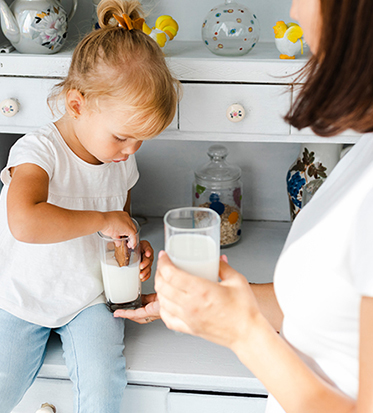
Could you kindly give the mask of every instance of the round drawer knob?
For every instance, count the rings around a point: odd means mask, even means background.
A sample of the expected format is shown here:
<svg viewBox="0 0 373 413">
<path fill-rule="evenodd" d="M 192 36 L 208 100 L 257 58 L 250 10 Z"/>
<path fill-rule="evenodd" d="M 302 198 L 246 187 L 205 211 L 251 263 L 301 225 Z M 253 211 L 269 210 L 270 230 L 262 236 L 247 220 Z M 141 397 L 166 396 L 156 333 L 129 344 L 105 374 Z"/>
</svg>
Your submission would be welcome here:
<svg viewBox="0 0 373 413">
<path fill-rule="evenodd" d="M 42 404 L 40 409 L 39 409 L 34 413 L 56 413 L 56 409 L 54 405 L 47 403 L 43 403 L 45 404 Z"/>
<path fill-rule="evenodd" d="M 18 113 L 19 109 L 19 103 L 14 99 L 4 99 L 0 104 L 0 110 L 2 114 L 3 115 L 7 117 L 11 117 L 16 115 Z"/>
<path fill-rule="evenodd" d="M 239 122 L 243 120 L 245 116 L 245 110 L 243 106 L 239 104 L 234 104 L 230 106 L 229 106 L 226 113 L 228 120 L 232 122 Z"/>
</svg>

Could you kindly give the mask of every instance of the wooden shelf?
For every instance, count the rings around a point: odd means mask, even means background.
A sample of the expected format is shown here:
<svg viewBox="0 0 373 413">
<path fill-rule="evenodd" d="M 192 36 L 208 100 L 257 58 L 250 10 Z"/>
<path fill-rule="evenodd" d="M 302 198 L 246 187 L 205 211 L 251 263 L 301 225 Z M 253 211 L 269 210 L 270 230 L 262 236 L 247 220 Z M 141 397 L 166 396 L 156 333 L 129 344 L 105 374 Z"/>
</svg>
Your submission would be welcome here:
<svg viewBox="0 0 373 413">
<path fill-rule="evenodd" d="M 169 61 L 170 67 L 179 79 L 183 81 L 233 82 L 286 84 L 291 83 L 296 77 L 294 74 L 300 70 L 306 62 L 308 58 L 302 56 L 301 58 L 294 60 L 283 60 L 279 59 L 277 50 L 275 46 L 274 42 L 259 42 L 257 46 L 250 52 L 244 56 L 234 57 L 227 57 L 214 55 L 206 48 L 202 42 L 182 41 L 178 42 L 170 43 L 169 48 L 165 53 Z"/>
<path fill-rule="evenodd" d="M 308 56 L 302 56 L 295 60 L 280 60 L 274 42 L 261 42 L 250 52 L 246 55 L 238 57 L 226 57 L 214 55 L 204 45 L 202 41 L 182 41 L 176 40 L 169 43 L 164 52 L 170 68 L 174 75 L 184 83 L 192 82 L 205 83 L 227 83 L 280 85 L 284 85 L 284 93 L 287 84 L 294 81 L 297 73 L 306 63 Z M 26 78 L 60 79 L 67 74 L 75 44 L 70 42 L 60 53 L 49 55 L 41 55 L 21 54 L 15 51 L 9 54 L 0 54 L 0 76 L 15 78 L 19 77 Z M 219 131 L 203 132 L 191 132 L 178 130 L 174 126 L 161 134 L 159 138 L 177 140 L 191 140 L 245 142 L 325 142 L 325 138 L 318 137 L 309 131 L 297 131 L 289 128 L 289 134 L 284 134 L 280 132 L 271 134 L 257 133 L 228 133 Z M 359 138 L 358 134 L 349 131 L 341 135 L 327 139 L 336 143 L 355 143 Z M 30 126 L 11 123 L 1 127 L 1 132 L 14 133 L 24 133 L 30 130 Z"/>
<path fill-rule="evenodd" d="M 230 350 L 198 338 L 187 335 L 181 335 L 167 329 L 161 319 L 147 325 L 140 325 L 128 321 L 126 329 L 125 350 L 127 361 L 127 375 L 129 384 L 163 386 L 174 389 L 255 394 L 267 394 L 264 387 Z M 271 281 L 276 263 L 288 233 L 290 224 L 282 222 L 272 222 L 244 221 L 242 239 L 234 246 L 221 250 L 227 255 L 231 265 L 246 276 L 251 282 L 264 283 Z M 39 374 L 40 378 L 68 379 L 68 372 L 62 356 L 62 350 L 58 337 L 54 336 L 50 340 L 46 358 Z M 141 230 L 141 238 L 149 240 L 154 248 L 156 256 L 164 246 L 162 218 L 152 218 Z M 145 283 L 144 292 L 148 293 L 153 291 L 153 276 Z"/>
<path fill-rule="evenodd" d="M 212 54 L 204 45 L 202 41 L 174 41 L 169 43 L 164 51 L 171 70 L 182 81 L 240 82 L 270 83 L 283 84 L 290 83 L 295 76 L 285 77 L 297 72 L 306 63 L 306 56 L 295 60 L 287 61 L 279 59 L 274 42 L 261 42 L 250 52 L 246 55 L 238 57 L 225 57 Z M 9 54 L 0 54 L 0 75 L 15 76 L 50 77 L 63 78 L 67 73 L 75 44 L 69 43 L 61 52 L 50 55 L 22 54 L 15 51 Z"/>
</svg>

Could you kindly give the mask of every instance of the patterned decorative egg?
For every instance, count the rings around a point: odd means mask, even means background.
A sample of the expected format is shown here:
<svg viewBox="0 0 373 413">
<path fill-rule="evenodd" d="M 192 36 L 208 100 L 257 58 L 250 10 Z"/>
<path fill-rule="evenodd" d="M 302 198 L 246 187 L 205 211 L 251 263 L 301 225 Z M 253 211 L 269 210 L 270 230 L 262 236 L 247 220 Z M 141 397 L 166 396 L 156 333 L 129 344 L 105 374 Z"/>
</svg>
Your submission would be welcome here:
<svg viewBox="0 0 373 413">
<path fill-rule="evenodd" d="M 260 26 L 257 17 L 246 7 L 230 0 L 225 0 L 225 3 L 214 7 L 206 16 L 202 24 L 202 39 L 208 49 L 214 54 L 228 56 L 238 56 L 246 54 L 252 50 L 258 42 L 260 34 Z"/>
</svg>

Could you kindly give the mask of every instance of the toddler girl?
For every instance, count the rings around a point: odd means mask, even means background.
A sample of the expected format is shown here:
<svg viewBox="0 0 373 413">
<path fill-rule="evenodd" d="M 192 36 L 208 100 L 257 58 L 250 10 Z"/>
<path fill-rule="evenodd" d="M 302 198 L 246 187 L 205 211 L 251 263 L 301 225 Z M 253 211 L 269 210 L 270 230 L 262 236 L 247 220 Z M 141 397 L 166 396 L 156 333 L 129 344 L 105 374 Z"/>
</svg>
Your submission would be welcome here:
<svg viewBox="0 0 373 413">
<path fill-rule="evenodd" d="M 134 155 L 144 141 L 161 133 L 173 120 L 177 103 L 178 83 L 169 72 L 160 47 L 140 29 L 142 11 L 137 1 L 103 0 L 98 8 L 100 29 L 87 35 L 75 49 L 68 75 L 54 95 L 56 103 L 63 97 L 66 111 L 60 119 L 22 137 L 11 149 L 7 166 L 0 174 L 4 184 L 0 201 L 0 413 L 8 413 L 17 405 L 36 377 L 44 359 L 47 341 L 52 329 L 61 337 L 66 362 L 75 392 L 75 413 L 119 413 L 123 391 L 126 385 L 125 360 L 123 354 L 124 320 L 116 318 L 106 309 L 101 278 L 97 230 L 110 237 L 134 236 L 135 228 L 130 218 L 130 190 L 139 178 Z M 141 241 L 141 280 L 149 279 L 154 252 L 147 241 Z"/>
</svg>

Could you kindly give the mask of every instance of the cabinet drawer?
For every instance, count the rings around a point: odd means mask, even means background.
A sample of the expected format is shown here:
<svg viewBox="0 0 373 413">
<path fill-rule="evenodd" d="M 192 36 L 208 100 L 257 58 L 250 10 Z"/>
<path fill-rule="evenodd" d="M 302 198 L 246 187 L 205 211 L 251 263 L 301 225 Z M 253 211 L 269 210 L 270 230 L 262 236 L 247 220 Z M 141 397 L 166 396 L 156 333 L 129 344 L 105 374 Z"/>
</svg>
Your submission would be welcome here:
<svg viewBox="0 0 373 413">
<path fill-rule="evenodd" d="M 59 413 L 73 413 L 73 386 L 71 380 L 39 379 L 37 379 L 26 393 L 22 400 L 12 412 L 13 413 L 33 413 L 37 411 L 43 403 L 49 403 L 54 405 Z"/>
<path fill-rule="evenodd" d="M 221 413 L 264 413 L 266 408 L 267 398 L 250 397 L 242 396 L 229 396 L 196 394 L 176 393 L 170 393 L 168 399 L 168 413 L 204 413 L 208 412 Z"/>
<path fill-rule="evenodd" d="M 0 128 L 1 132 L 19 133 L 26 133 L 31 131 L 36 128 L 40 127 L 49 122 L 53 119 L 51 112 L 47 104 L 47 98 L 52 88 L 60 80 L 56 79 L 10 77 L 0 77 L 0 103 L 6 99 L 14 99 L 19 102 L 19 112 L 11 117 L 7 117 L 0 113 Z"/>
<path fill-rule="evenodd" d="M 283 118 L 290 106 L 291 94 L 286 92 L 285 86 L 270 85 L 206 84 L 184 84 L 184 92 L 179 108 L 179 126 L 181 131 L 218 132 L 249 134 L 273 134 L 290 135 L 290 126 L 284 122 Z M 239 122 L 231 122 L 226 115 L 226 110 L 233 104 L 241 104 L 244 108 L 247 115 Z"/>
<path fill-rule="evenodd" d="M 71 380 L 40 379 L 38 378 L 27 392 L 21 402 L 11 413 L 33 413 L 37 411 L 43 403 L 49 403 L 54 405 L 58 413 L 73 413 L 73 386 Z M 167 397 L 169 393 L 169 389 L 165 387 L 138 386 L 128 385 L 125 390 L 121 409 L 121 413 L 167 413 Z"/>
<path fill-rule="evenodd" d="M 311 136 L 318 136 L 310 129 L 312 128 L 305 128 L 301 130 L 299 130 L 291 126 L 291 135 Z M 350 129 L 349 129 L 337 136 L 344 137 L 350 137 L 354 138 L 354 142 L 358 138 L 362 136 L 362 135 Z M 326 143 L 328 138 L 324 138 Z M 348 141 L 348 140 L 349 139 L 345 140 Z"/>
<path fill-rule="evenodd" d="M 9 99 L 15 99 L 19 104 L 19 112 L 11 117 L 6 117 L 0 112 L 0 129 L 1 133 L 27 133 L 46 124 L 60 117 L 61 113 L 55 112 L 56 118 L 54 119 L 50 110 L 47 104 L 47 99 L 54 85 L 59 83 L 59 79 L 12 77 L 0 77 L 0 102 Z M 177 130 L 178 126 L 177 121 L 177 113 L 174 119 L 167 129 L 170 130 Z M 64 113 L 64 108 L 61 108 L 61 112 Z"/>
<path fill-rule="evenodd" d="M 309 127 L 299 130 L 291 125 L 290 131 L 291 135 L 305 136 L 309 138 L 310 137 L 314 137 L 321 138 L 315 134 Z M 362 135 L 350 129 L 337 136 L 343 137 L 347 137 L 348 138 L 343 140 L 346 142 L 350 141 L 349 137 L 353 138 L 352 140 L 351 138 L 351 143 L 356 141 Z M 298 90 L 294 90 L 292 98 L 293 100 L 292 104 L 294 104 L 297 96 L 299 92 Z M 322 138 L 323 139 L 324 139 L 326 143 L 328 138 Z M 309 141 L 309 139 L 306 140 Z"/>
</svg>

